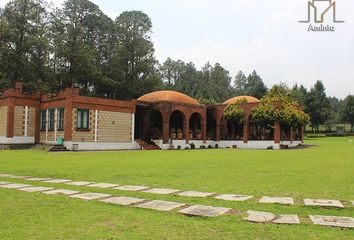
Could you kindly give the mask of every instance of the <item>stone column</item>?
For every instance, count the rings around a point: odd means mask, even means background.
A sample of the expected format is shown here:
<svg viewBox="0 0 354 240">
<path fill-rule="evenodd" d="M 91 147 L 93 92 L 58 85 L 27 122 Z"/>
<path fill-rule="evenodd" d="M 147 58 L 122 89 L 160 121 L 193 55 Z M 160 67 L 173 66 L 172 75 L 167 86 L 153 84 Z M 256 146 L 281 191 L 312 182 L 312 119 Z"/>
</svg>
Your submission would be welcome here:
<svg viewBox="0 0 354 240">
<path fill-rule="evenodd" d="M 170 136 L 169 129 L 169 118 L 167 118 L 164 114 L 163 116 L 163 144 L 168 144 L 169 142 L 169 134 Z"/>
<path fill-rule="evenodd" d="M 183 128 L 184 136 L 186 143 L 187 144 L 189 144 L 190 139 L 189 134 L 189 130 L 190 126 L 189 124 L 189 120 L 185 120 L 183 124 Z"/>
<path fill-rule="evenodd" d="M 274 127 L 274 142 L 275 144 L 279 144 L 280 142 L 281 128 L 279 122 L 275 122 Z"/>
<path fill-rule="evenodd" d="M 14 136 L 14 130 L 15 106 L 15 99 L 11 97 L 9 99 L 8 97 L 7 110 L 7 126 L 6 137 L 9 138 L 13 138 Z"/>
<path fill-rule="evenodd" d="M 248 143 L 249 136 L 249 132 L 250 128 L 249 120 L 246 120 L 246 121 L 243 127 L 243 135 L 245 145 L 247 143 Z"/>
<path fill-rule="evenodd" d="M 206 137 L 207 134 L 206 131 L 206 124 L 204 121 L 202 124 L 202 135 L 204 145 L 206 142 L 207 135 Z"/>
<path fill-rule="evenodd" d="M 73 123 L 73 89 L 66 89 L 66 95 L 65 93 L 66 98 L 65 100 L 64 119 L 64 140 L 67 141 L 72 141 Z M 77 121 L 75 120 L 74 120 L 75 122 Z"/>
</svg>

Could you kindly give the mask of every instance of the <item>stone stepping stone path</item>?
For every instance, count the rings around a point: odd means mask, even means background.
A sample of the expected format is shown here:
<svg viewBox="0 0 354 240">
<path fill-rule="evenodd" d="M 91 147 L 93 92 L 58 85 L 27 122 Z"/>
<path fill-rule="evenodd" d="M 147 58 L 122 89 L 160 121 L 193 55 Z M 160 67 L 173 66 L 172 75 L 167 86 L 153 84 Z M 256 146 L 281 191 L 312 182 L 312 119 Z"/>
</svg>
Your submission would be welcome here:
<svg viewBox="0 0 354 240">
<path fill-rule="evenodd" d="M 71 195 L 68 197 L 76 198 L 84 200 L 95 200 L 105 198 L 107 198 L 113 196 L 109 194 L 95 193 L 81 193 L 79 194 Z"/>
<path fill-rule="evenodd" d="M 80 193 L 79 191 L 68 190 L 64 189 L 56 189 L 54 190 L 42 192 L 45 194 L 50 195 L 59 195 L 68 196 Z"/>
<path fill-rule="evenodd" d="M 193 197 L 204 198 L 209 197 L 213 195 L 215 195 L 215 193 L 207 192 L 190 191 L 185 191 L 178 193 L 175 195 L 189 197 Z"/>
<path fill-rule="evenodd" d="M 94 200 L 100 202 L 118 205 L 127 206 L 131 205 L 136 207 L 162 211 L 166 212 L 185 207 L 186 203 L 171 202 L 167 201 L 155 200 L 146 202 L 146 199 L 120 196 L 113 196 L 109 194 L 97 193 L 79 193 L 81 192 L 65 189 L 55 189 L 48 187 L 32 186 L 30 185 L 4 182 L 0 182 L 0 188 L 13 189 L 26 192 L 37 193 L 43 193 L 49 195 L 62 195 L 83 200 Z M 261 223 L 284 224 L 300 224 L 300 218 L 296 215 L 276 215 L 270 212 L 248 211 L 248 216 L 242 219 L 250 222 Z M 189 216 L 212 217 L 216 217 L 232 211 L 232 209 L 228 208 L 199 205 L 192 205 L 179 211 L 179 213 Z M 347 228 L 354 228 L 354 218 L 349 217 L 327 216 L 311 215 L 309 216 L 313 224 L 325 226 Z"/>
<path fill-rule="evenodd" d="M 340 201 L 336 200 L 317 199 L 304 199 L 304 204 L 307 206 L 314 206 L 331 207 L 344 208 L 344 206 Z"/>
<path fill-rule="evenodd" d="M 3 185 L 11 183 L 9 182 L 2 182 L 1 180 L 0 185 Z"/>
<path fill-rule="evenodd" d="M 216 207 L 200 205 L 195 205 L 181 210 L 178 212 L 180 213 L 191 216 L 214 217 L 216 217 L 224 214 L 231 210 L 230 208 Z"/>
<path fill-rule="evenodd" d="M 18 190 L 26 192 L 42 192 L 52 190 L 55 188 L 47 187 L 36 187 L 32 186 L 34 187 L 27 187 L 18 189 Z"/>
<path fill-rule="evenodd" d="M 108 183 L 96 183 L 88 185 L 85 186 L 99 188 L 104 189 L 117 187 L 120 185 Z"/>
<path fill-rule="evenodd" d="M 153 201 L 149 201 L 149 202 L 137 205 L 136 206 L 140 208 L 151 209 L 161 211 L 171 211 L 177 208 L 179 208 L 184 206 L 187 204 L 181 203 L 167 201 L 155 200 Z"/>
<path fill-rule="evenodd" d="M 328 226 L 333 227 L 352 228 L 354 228 L 354 218 L 346 217 L 328 216 L 311 215 L 309 216 L 312 222 L 316 225 Z"/>
<path fill-rule="evenodd" d="M 181 191 L 176 189 L 171 189 L 157 188 L 153 188 L 151 189 L 145 190 L 142 192 L 156 194 L 164 195 L 168 195 L 173 194 Z"/>
<path fill-rule="evenodd" d="M 11 184 L 1 185 L 0 184 L 0 188 L 13 189 L 17 189 L 21 188 L 30 187 L 31 185 L 24 184 L 10 183 Z"/>
<path fill-rule="evenodd" d="M 94 184 L 94 182 L 80 181 L 75 181 L 71 182 L 68 182 L 64 184 L 75 186 L 86 186 L 92 184 Z"/>
<path fill-rule="evenodd" d="M 112 189 L 127 191 L 140 191 L 144 190 L 149 189 L 149 187 L 141 186 L 137 186 L 128 185 L 124 186 L 119 186 Z"/>
<path fill-rule="evenodd" d="M 49 179 L 51 180 L 46 180 L 42 182 L 49 183 L 57 183 L 58 184 L 63 183 L 67 183 L 72 181 L 73 180 L 63 179 Z"/>
<path fill-rule="evenodd" d="M 226 194 L 221 194 L 223 195 L 219 195 L 214 197 L 215 199 L 219 199 L 229 201 L 246 201 L 251 199 L 255 197 L 252 196 L 244 195 Z"/>
<path fill-rule="evenodd" d="M 294 204 L 294 199 L 290 197 L 273 197 L 266 196 L 262 197 L 259 201 L 259 203 L 270 203 L 275 204 L 273 203 L 281 204 L 294 205 L 295 203 Z"/>
<path fill-rule="evenodd" d="M 104 189 L 109 188 L 118 190 L 129 191 L 139 191 L 147 193 L 165 195 L 173 195 L 186 197 L 190 197 L 203 198 L 212 197 L 215 199 L 229 201 L 246 201 L 255 197 L 247 195 L 227 194 L 217 194 L 212 192 L 184 191 L 176 189 L 158 188 L 152 188 L 144 186 L 139 186 L 129 185 L 119 186 L 118 184 L 106 183 L 97 183 L 85 181 L 74 181 L 67 179 L 56 179 L 40 177 L 22 176 L 17 176 L 12 174 L 0 173 L 0 177 L 3 177 L 17 179 L 22 179 L 30 181 L 40 181 L 44 182 L 49 183 L 65 184 L 75 186 L 84 186 Z M 307 206 L 336 207 L 341 208 L 346 208 L 341 202 L 337 200 L 315 199 L 304 199 L 304 204 Z M 276 197 L 264 196 L 259 200 L 259 203 L 284 204 L 287 205 L 294 205 L 295 203 L 293 198 L 289 197 Z M 354 201 L 350 202 L 354 205 Z"/>
<path fill-rule="evenodd" d="M 106 199 L 98 200 L 98 201 L 106 203 L 114 204 L 119 205 L 127 206 L 144 202 L 145 200 L 145 199 L 129 197 L 111 197 Z"/>
</svg>

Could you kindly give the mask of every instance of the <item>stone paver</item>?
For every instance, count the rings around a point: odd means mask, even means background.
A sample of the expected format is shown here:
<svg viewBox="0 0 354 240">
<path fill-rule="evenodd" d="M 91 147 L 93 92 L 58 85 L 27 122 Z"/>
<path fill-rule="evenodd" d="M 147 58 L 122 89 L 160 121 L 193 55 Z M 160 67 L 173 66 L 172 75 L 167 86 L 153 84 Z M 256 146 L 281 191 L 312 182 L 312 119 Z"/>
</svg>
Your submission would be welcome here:
<svg viewBox="0 0 354 240">
<path fill-rule="evenodd" d="M 13 176 L 9 176 L 9 178 L 16 179 L 23 179 L 32 178 L 32 176 L 21 176 L 11 175 Z"/>
<path fill-rule="evenodd" d="M 64 184 L 75 186 L 84 186 L 92 184 L 94 184 L 94 182 L 80 181 L 76 181 L 72 182 L 68 182 Z"/>
<path fill-rule="evenodd" d="M 214 197 L 215 199 L 219 199 L 229 201 L 245 201 L 253 198 L 253 196 L 244 195 L 228 194 L 221 194 L 223 195 L 219 195 Z"/>
<path fill-rule="evenodd" d="M 24 180 L 31 181 L 43 181 L 52 180 L 52 178 L 47 178 L 35 177 L 31 177 L 33 178 L 28 178 Z"/>
<path fill-rule="evenodd" d="M 276 218 L 276 214 L 275 216 L 274 214 L 267 212 L 251 211 L 247 211 L 248 217 L 242 219 L 252 222 L 261 223 L 270 222 Z"/>
<path fill-rule="evenodd" d="M 354 206 L 354 201 L 352 201 L 352 205 Z"/>
<path fill-rule="evenodd" d="M 344 206 L 340 201 L 336 200 L 318 199 L 304 199 L 304 204 L 307 206 L 318 206 L 329 207 L 333 207 L 344 208 Z"/>
<path fill-rule="evenodd" d="M 95 183 L 93 184 L 87 185 L 85 186 L 92 187 L 105 189 L 108 188 L 113 188 L 118 186 L 120 185 L 108 183 Z"/>
<path fill-rule="evenodd" d="M 2 173 L 1 172 L 0 177 L 6 177 L 15 176 L 11 174 L 6 174 Z"/>
<path fill-rule="evenodd" d="M 328 226 L 333 227 L 353 228 L 354 228 L 354 218 L 346 217 L 327 216 L 311 215 L 309 216 L 312 222 L 316 225 Z"/>
<path fill-rule="evenodd" d="M 215 217 L 224 214 L 230 210 L 232 210 L 230 208 L 216 207 L 200 205 L 195 205 L 181 210 L 178 212 L 187 215 L 197 216 L 208 217 Z"/>
<path fill-rule="evenodd" d="M 45 194 L 52 195 L 62 195 L 67 196 L 77 194 L 80 192 L 78 191 L 69 190 L 63 189 L 56 189 L 54 190 L 42 192 Z"/>
<path fill-rule="evenodd" d="M 289 197 L 273 197 L 266 196 L 262 197 L 259 201 L 259 203 L 274 203 L 283 204 L 294 205 L 294 201 L 293 198 Z"/>
<path fill-rule="evenodd" d="M 68 197 L 76 198 L 84 200 L 95 200 L 105 198 L 111 197 L 111 195 L 109 194 L 93 193 L 84 193 L 80 194 L 71 195 Z"/>
<path fill-rule="evenodd" d="M 30 187 L 22 188 L 18 189 L 21 191 L 28 192 L 42 192 L 52 190 L 55 188 L 47 187 L 37 187 L 33 186 L 35 187 Z"/>
<path fill-rule="evenodd" d="M 134 204 L 141 203 L 145 201 L 145 199 L 129 197 L 110 197 L 112 198 L 108 198 L 100 200 L 98 201 L 102 202 L 114 204 L 126 206 Z"/>
<path fill-rule="evenodd" d="M 141 186 L 128 185 L 124 186 L 120 186 L 113 188 L 117 190 L 130 191 L 140 191 L 144 190 L 149 189 L 149 187 Z"/>
<path fill-rule="evenodd" d="M 174 189 L 157 188 L 153 188 L 151 189 L 145 190 L 142 192 L 155 194 L 166 195 L 173 194 L 179 192 L 180 192 L 180 190 Z"/>
<path fill-rule="evenodd" d="M 10 182 L 4 182 L 0 181 L 0 185 L 10 184 Z"/>
<path fill-rule="evenodd" d="M 10 183 L 11 184 L 1 185 L 0 186 L 2 188 L 13 189 L 17 189 L 21 188 L 30 187 L 31 185 L 24 184 Z"/>
<path fill-rule="evenodd" d="M 296 215 L 279 215 L 279 217 L 277 217 L 274 221 L 273 219 L 273 223 L 280 224 L 300 224 L 300 220 L 298 216 Z"/>
<path fill-rule="evenodd" d="M 52 180 L 47 180 L 42 182 L 51 183 L 65 183 L 70 182 L 73 180 L 63 179 L 50 179 Z"/>
<path fill-rule="evenodd" d="M 198 197 L 203 198 L 211 196 L 215 194 L 216 193 L 206 192 L 190 191 L 185 191 L 175 194 L 179 196 L 192 197 Z"/>
<path fill-rule="evenodd" d="M 185 206 L 185 204 L 183 203 L 172 202 L 166 201 L 155 200 L 149 202 L 137 205 L 135 206 L 142 208 L 151 209 L 161 211 L 169 211 Z"/>
</svg>

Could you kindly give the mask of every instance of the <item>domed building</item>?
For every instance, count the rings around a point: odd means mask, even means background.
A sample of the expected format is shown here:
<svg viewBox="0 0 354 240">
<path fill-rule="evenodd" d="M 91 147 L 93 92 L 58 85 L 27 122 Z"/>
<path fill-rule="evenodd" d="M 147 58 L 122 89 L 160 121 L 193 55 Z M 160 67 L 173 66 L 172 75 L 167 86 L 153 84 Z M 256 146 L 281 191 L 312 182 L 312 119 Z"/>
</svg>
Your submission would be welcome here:
<svg viewBox="0 0 354 240">
<path fill-rule="evenodd" d="M 202 105 L 196 100 L 182 93 L 174 91 L 156 91 L 138 98 L 137 103 L 135 119 L 135 138 L 147 141 L 153 140 L 160 148 L 168 148 L 170 145 L 170 141 L 177 141 L 177 144 L 183 146 L 189 143 L 190 140 L 194 140 L 202 142 L 206 140 L 206 107 Z"/>
<path fill-rule="evenodd" d="M 105 150 L 128 149 L 176 149 L 217 147 L 238 148 L 280 148 L 280 145 L 295 146 L 303 142 L 303 129 L 281 126 L 277 123 L 271 126 L 252 122 L 251 110 L 260 104 L 260 100 L 250 96 L 237 96 L 227 100 L 223 104 L 215 105 L 204 105 L 186 94 L 174 91 L 158 91 L 145 94 L 136 100 L 124 101 L 81 96 L 78 88 L 68 88 L 56 94 L 26 93 L 22 92 L 22 82 L 17 82 L 15 88 L 6 90 L 0 94 L 0 144 L 32 144 L 39 143 L 52 145 L 59 144 L 70 150 Z M 225 109 L 231 104 L 235 104 L 243 110 L 244 120 L 241 124 L 225 119 L 224 114 Z"/>
</svg>

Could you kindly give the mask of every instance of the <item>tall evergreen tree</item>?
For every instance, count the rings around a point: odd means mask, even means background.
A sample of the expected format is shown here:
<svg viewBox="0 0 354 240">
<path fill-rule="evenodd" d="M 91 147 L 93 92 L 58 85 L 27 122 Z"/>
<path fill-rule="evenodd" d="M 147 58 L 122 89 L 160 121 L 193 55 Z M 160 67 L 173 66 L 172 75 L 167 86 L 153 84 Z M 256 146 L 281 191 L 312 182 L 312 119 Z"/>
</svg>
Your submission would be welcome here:
<svg viewBox="0 0 354 240">
<path fill-rule="evenodd" d="M 342 109 L 342 118 L 344 122 L 351 124 L 351 131 L 353 131 L 354 129 L 354 95 L 349 95 L 345 98 L 344 103 Z"/>
<path fill-rule="evenodd" d="M 247 90 L 247 78 L 245 74 L 241 71 L 239 71 L 235 77 L 234 81 L 234 85 L 235 95 L 241 96 L 242 95 L 248 95 Z"/>
<path fill-rule="evenodd" d="M 113 62 L 111 68 L 117 84 L 114 90 L 120 98 L 126 99 L 131 98 L 137 98 L 146 93 L 161 87 L 161 79 L 157 67 L 158 63 L 154 56 L 154 48 L 151 40 L 152 26 L 150 18 L 144 13 L 140 11 L 127 11 L 118 16 L 115 21 L 117 36 L 117 44 L 115 48 Z"/>
<path fill-rule="evenodd" d="M 98 6 L 87 0 L 67 0 L 62 9 L 57 9 L 53 15 L 52 23 L 53 55 L 53 68 L 56 74 L 57 83 L 60 88 L 76 85 L 80 86 L 84 93 L 93 93 L 96 86 L 100 85 L 102 81 L 106 79 L 103 64 L 110 61 L 110 49 L 108 48 L 112 35 L 114 36 L 113 27 L 113 21 L 102 12 Z"/>
<path fill-rule="evenodd" d="M 316 128 L 317 133 L 319 130 L 319 126 L 325 123 L 325 121 L 329 118 L 330 112 L 330 104 L 329 100 L 326 95 L 325 88 L 322 82 L 318 80 L 307 95 L 306 100 L 306 110 L 310 116 L 311 120 L 311 124 L 313 128 Z"/>
<path fill-rule="evenodd" d="M 10 87 L 15 81 L 20 80 L 24 81 L 25 90 L 34 91 L 47 90 L 50 78 L 48 65 L 49 59 L 49 44 L 48 31 L 49 27 L 47 10 L 42 1 L 34 0 L 12 0 L 0 12 L 0 76 L 1 80 L 0 87 Z"/>
<path fill-rule="evenodd" d="M 265 96 L 267 92 L 267 88 L 262 79 L 257 73 L 255 70 L 248 76 L 247 80 L 246 89 L 246 94 L 257 98 L 260 99 L 264 96 Z"/>
</svg>

